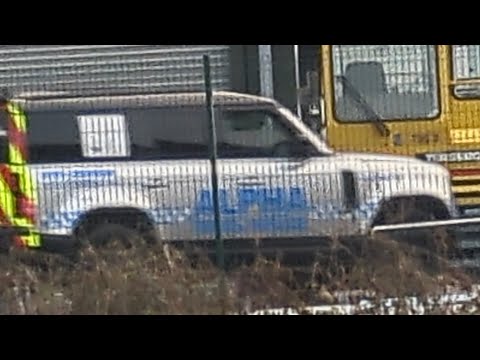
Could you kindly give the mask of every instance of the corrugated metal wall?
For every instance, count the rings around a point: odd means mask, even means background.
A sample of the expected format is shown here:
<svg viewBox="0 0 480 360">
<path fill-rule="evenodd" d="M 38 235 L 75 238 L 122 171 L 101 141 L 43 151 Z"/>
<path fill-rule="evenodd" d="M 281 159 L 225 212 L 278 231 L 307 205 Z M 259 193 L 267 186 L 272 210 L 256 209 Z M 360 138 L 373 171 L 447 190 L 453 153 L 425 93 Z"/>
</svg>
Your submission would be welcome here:
<svg viewBox="0 0 480 360">
<path fill-rule="evenodd" d="M 202 58 L 204 54 L 209 54 L 212 58 L 214 85 L 216 89 L 231 89 L 230 45 L 0 45 L 0 87 L 7 88 L 13 93 L 26 92 L 61 91 L 88 94 L 147 92 L 196 91 L 203 89 L 203 65 Z"/>
</svg>

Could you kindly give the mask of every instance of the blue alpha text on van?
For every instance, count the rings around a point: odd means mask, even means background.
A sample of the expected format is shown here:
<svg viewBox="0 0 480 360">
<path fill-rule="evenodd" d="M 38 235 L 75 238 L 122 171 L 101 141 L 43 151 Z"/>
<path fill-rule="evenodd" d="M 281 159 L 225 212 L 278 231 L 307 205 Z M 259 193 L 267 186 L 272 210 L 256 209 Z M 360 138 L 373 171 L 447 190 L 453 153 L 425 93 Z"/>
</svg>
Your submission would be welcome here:
<svg viewBox="0 0 480 360">
<path fill-rule="evenodd" d="M 219 190 L 219 203 L 221 218 L 222 233 L 233 235 L 254 234 L 302 233 L 308 230 L 309 209 L 307 197 L 303 189 L 296 187 L 289 188 L 271 187 L 240 188 L 233 191 L 223 189 Z M 202 190 L 200 194 L 193 216 L 196 229 L 199 234 L 213 234 L 215 221 L 213 195 L 211 190 Z"/>
</svg>

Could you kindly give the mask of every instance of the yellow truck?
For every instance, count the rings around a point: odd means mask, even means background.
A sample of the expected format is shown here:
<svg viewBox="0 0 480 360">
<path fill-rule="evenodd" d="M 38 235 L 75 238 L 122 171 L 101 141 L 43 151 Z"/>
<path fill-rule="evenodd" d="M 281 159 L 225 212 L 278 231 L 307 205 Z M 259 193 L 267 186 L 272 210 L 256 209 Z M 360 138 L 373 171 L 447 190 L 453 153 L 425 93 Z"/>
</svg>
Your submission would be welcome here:
<svg viewBox="0 0 480 360">
<path fill-rule="evenodd" d="M 320 96 L 322 100 L 322 127 L 328 143 L 334 150 L 343 151 L 385 153 L 411 156 L 445 165 L 452 173 L 454 194 L 461 209 L 480 208 L 480 45 L 322 45 L 320 53 Z"/>
</svg>

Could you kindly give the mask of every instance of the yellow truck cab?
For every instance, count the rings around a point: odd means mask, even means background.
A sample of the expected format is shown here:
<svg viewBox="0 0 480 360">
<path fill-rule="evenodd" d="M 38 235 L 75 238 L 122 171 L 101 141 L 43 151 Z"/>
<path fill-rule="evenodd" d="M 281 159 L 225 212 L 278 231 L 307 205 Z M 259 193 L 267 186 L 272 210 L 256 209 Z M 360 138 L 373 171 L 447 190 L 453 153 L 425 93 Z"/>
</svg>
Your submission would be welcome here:
<svg viewBox="0 0 480 360">
<path fill-rule="evenodd" d="M 480 204 L 480 45 L 321 45 L 321 93 L 325 108 L 323 122 L 326 139 L 329 145 L 338 151 L 373 152 L 407 155 L 443 164 L 450 170 L 453 178 L 453 188 L 459 206 L 463 208 L 478 208 Z"/>
</svg>

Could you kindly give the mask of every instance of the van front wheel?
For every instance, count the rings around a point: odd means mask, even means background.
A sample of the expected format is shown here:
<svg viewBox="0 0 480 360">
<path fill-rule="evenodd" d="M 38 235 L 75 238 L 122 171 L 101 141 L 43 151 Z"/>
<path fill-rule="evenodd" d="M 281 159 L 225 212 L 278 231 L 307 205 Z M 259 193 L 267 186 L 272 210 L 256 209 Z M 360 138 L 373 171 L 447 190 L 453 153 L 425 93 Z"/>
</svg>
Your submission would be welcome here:
<svg viewBox="0 0 480 360">
<path fill-rule="evenodd" d="M 396 231 L 388 235 L 389 238 L 401 244 L 410 246 L 412 250 L 416 249 L 421 253 L 423 253 L 423 257 L 428 263 L 448 260 L 457 253 L 457 244 L 455 236 L 450 230 L 439 227 L 426 229 L 416 230 Z M 430 202 L 419 202 L 400 201 L 390 203 L 383 211 L 381 215 L 379 225 L 394 225 L 399 224 L 446 220 L 447 216 Z"/>
</svg>

